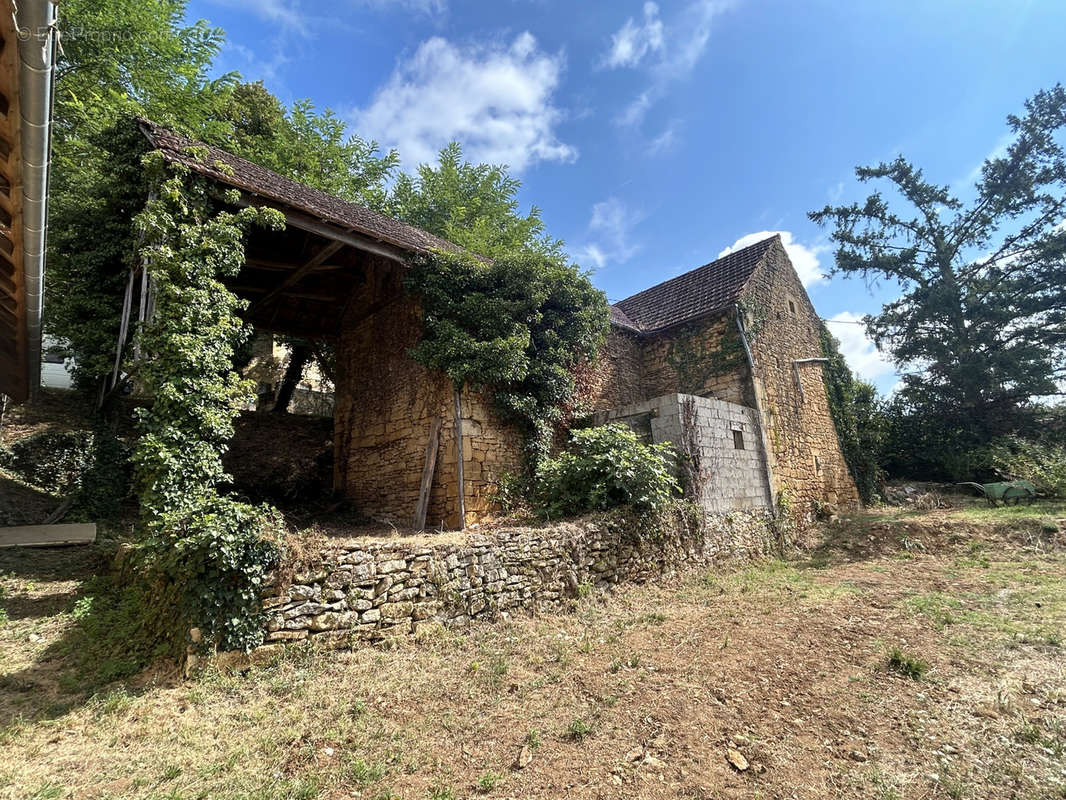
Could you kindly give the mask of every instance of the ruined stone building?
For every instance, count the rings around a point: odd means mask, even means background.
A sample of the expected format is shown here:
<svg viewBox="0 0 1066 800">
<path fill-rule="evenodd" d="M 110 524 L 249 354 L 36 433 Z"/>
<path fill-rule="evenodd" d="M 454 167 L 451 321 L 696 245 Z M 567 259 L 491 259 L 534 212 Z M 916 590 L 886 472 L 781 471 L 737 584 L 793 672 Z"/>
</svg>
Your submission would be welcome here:
<svg viewBox="0 0 1066 800">
<path fill-rule="evenodd" d="M 468 524 L 492 516 L 494 492 L 502 475 L 520 469 L 522 444 L 517 432 L 499 420 L 487 395 L 466 388 L 457 403 L 449 379 L 414 362 L 407 353 L 421 337 L 420 308 L 402 287 L 410 256 L 455 246 L 424 231 L 302 185 L 219 149 L 194 142 L 141 120 L 149 148 L 241 194 L 243 204 L 277 207 L 288 222 L 284 232 L 255 231 L 248 239 L 246 268 L 227 285 L 250 303 L 246 317 L 260 330 L 333 342 L 336 354 L 334 425 L 335 489 L 351 498 L 362 513 L 408 527 L 421 501 L 428 525 L 458 526 L 461 491 Z M 772 237 L 616 303 L 604 351 L 579 388 L 597 421 L 625 420 L 654 441 L 674 441 L 682 448 L 708 511 L 772 508 L 783 491 L 801 503 L 853 504 L 858 498 L 838 444 L 823 385 L 818 317 L 778 237 Z M 459 480 L 456 418 L 460 419 L 463 475 Z"/>
</svg>

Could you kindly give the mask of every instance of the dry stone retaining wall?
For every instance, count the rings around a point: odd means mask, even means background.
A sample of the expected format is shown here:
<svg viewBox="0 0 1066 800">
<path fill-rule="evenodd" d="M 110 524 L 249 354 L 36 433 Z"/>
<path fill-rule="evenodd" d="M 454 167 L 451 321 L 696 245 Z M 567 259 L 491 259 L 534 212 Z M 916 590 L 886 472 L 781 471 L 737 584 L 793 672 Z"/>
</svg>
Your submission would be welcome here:
<svg viewBox="0 0 1066 800">
<path fill-rule="evenodd" d="M 703 566 L 720 559 L 761 556 L 771 551 L 775 537 L 768 516 L 752 511 L 713 516 L 692 527 L 681 520 L 666 533 L 643 538 L 615 517 L 532 528 L 508 528 L 434 544 L 430 538 L 419 542 L 364 542 L 329 544 L 309 563 L 299 565 L 292 581 L 273 586 L 265 598 L 268 644 L 312 639 L 341 646 L 412 632 L 424 624 L 464 625 L 474 619 L 491 619 L 520 610 L 548 610 L 582 593 L 582 587 L 605 588 L 621 582 L 643 582 L 686 567 Z"/>
</svg>

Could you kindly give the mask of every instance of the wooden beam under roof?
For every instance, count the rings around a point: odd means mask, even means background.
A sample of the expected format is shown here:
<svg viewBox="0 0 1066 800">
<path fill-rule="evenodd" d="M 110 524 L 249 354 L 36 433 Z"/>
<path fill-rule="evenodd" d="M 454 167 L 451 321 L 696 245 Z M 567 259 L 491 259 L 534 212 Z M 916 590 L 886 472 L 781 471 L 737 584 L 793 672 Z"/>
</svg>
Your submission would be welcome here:
<svg viewBox="0 0 1066 800">
<path fill-rule="evenodd" d="M 325 246 L 301 266 L 282 280 L 277 286 L 272 289 L 262 298 L 252 303 L 247 312 L 250 315 L 297 283 L 304 277 L 339 251 L 346 243 L 334 240 Z"/>
</svg>

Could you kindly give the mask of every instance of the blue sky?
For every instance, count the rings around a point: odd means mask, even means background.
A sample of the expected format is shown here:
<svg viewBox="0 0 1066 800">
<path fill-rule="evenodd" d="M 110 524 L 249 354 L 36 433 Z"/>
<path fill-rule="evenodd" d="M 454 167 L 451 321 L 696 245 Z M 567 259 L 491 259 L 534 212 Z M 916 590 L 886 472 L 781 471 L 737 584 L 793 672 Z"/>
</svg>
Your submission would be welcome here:
<svg viewBox="0 0 1066 800">
<path fill-rule="evenodd" d="M 547 225 L 614 301 L 713 259 L 726 248 L 767 231 L 781 231 L 818 311 L 828 319 L 855 320 L 896 296 L 893 287 L 818 277 L 832 262 L 824 232 L 806 220 L 807 210 L 865 196 L 851 169 L 904 154 L 936 180 L 966 190 L 982 160 L 1004 144 L 1006 114 L 1020 111 L 1023 99 L 1063 78 L 1066 11 L 1061 0 L 804 0 L 682 0 L 675 2 L 568 0 L 190 0 L 189 17 L 206 19 L 226 29 L 228 41 L 218 71 L 239 70 L 247 79 L 261 79 L 286 102 L 305 97 L 340 114 L 358 134 L 397 148 L 409 169 L 454 138 L 463 144 L 469 159 L 509 163 L 523 181 L 523 202 L 540 206 Z M 853 368 L 887 392 L 897 380 L 892 368 L 866 341 L 860 324 L 832 323 Z"/>
</svg>

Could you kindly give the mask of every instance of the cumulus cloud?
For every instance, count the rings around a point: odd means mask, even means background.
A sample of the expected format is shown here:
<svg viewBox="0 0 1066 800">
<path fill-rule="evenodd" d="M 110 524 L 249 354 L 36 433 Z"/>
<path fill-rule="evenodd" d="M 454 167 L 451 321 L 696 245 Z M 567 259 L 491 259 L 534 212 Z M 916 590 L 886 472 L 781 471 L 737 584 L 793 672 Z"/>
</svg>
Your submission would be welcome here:
<svg viewBox="0 0 1066 800">
<path fill-rule="evenodd" d="M 523 32 L 508 45 L 457 45 L 437 36 L 422 43 L 412 57 L 397 66 L 389 80 L 377 92 L 368 107 L 354 111 L 349 119 L 357 133 L 398 150 L 407 168 L 435 160 L 438 150 L 453 140 L 460 141 L 469 160 L 508 164 L 516 173 L 539 161 L 573 161 L 578 156 L 575 148 L 560 141 L 555 130 L 563 114 L 552 102 L 565 64 L 562 56 L 543 53 L 531 33 Z"/>
<path fill-rule="evenodd" d="M 732 0 L 693 0 L 667 23 L 660 21 L 657 5 L 646 3 L 644 7 L 644 22 L 639 26 L 631 17 L 612 38 L 612 44 L 604 58 L 605 65 L 613 67 L 634 66 L 643 63 L 649 68 L 651 84 L 636 97 L 616 119 L 617 123 L 624 126 L 638 126 L 652 105 L 666 93 L 670 83 L 686 77 L 694 68 L 706 51 L 709 44 L 714 19 L 732 5 Z"/>
<path fill-rule="evenodd" d="M 837 314 L 827 320 L 829 330 L 839 342 L 841 352 L 852 371 L 865 380 L 874 382 L 883 377 L 894 373 L 895 369 L 890 360 L 878 350 L 866 333 L 865 326 L 861 323 L 863 315 L 845 311 Z"/>
<path fill-rule="evenodd" d="M 756 243 L 777 234 L 781 236 L 782 243 L 804 287 L 811 286 L 827 278 L 820 267 L 820 255 L 829 248 L 825 245 L 805 245 L 795 241 L 792 233 L 788 231 L 762 231 L 743 236 L 732 245 L 724 249 L 718 254 L 719 258 L 730 253 Z"/>
<path fill-rule="evenodd" d="M 606 200 L 596 203 L 593 207 L 588 229 L 589 241 L 573 253 L 575 260 L 582 266 L 600 269 L 610 264 L 623 264 L 638 252 L 640 247 L 631 240 L 631 232 L 633 227 L 640 222 L 641 215 L 630 209 L 619 198 L 611 197 Z"/>
<path fill-rule="evenodd" d="M 636 66 L 649 53 L 659 51 L 663 48 L 663 25 L 659 17 L 659 8 L 655 2 L 645 2 L 643 8 L 644 22 L 637 22 L 631 16 L 612 37 L 611 47 L 603 59 L 604 66 L 611 68 Z"/>
</svg>

